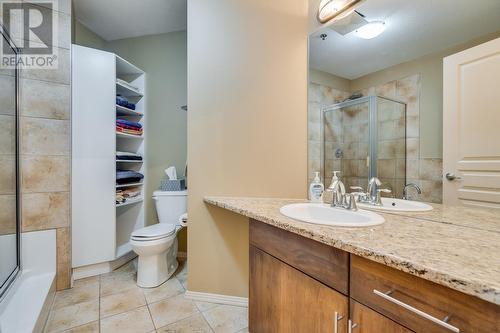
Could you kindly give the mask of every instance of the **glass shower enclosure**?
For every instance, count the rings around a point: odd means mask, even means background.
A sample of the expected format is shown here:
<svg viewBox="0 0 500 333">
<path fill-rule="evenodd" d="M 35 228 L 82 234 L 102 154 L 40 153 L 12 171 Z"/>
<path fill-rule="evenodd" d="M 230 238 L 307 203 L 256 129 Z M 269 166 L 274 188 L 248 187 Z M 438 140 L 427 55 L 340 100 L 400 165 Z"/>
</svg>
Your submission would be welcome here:
<svg viewBox="0 0 500 333">
<path fill-rule="evenodd" d="M 391 189 L 393 195 L 400 197 L 406 181 L 406 103 L 380 96 L 367 96 L 323 107 L 322 131 L 323 143 L 321 158 L 323 165 L 323 178 L 325 182 L 325 187 L 329 187 L 333 171 L 340 171 L 340 177 L 349 192 L 351 186 L 360 186 L 366 189 L 369 178 L 378 177 L 383 183 L 385 188 Z"/>
</svg>

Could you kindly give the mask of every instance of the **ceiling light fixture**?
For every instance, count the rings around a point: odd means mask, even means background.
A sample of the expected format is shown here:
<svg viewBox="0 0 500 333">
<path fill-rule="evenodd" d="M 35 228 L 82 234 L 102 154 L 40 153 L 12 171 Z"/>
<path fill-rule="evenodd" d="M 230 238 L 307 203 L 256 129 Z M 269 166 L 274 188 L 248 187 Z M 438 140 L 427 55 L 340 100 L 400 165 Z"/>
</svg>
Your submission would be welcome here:
<svg viewBox="0 0 500 333">
<path fill-rule="evenodd" d="M 366 39 L 371 39 L 376 37 L 383 33 L 386 27 L 385 22 L 379 21 L 372 21 L 374 22 L 370 22 L 363 26 L 355 30 L 355 35 L 361 38 Z"/>
<path fill-rule="evenodd" d="M 320 23 L 325 23 L 331 20 L 341 18 L 352 13 L 359 4 L 365 0 L 321 0 L 317 16 Z"/>
</svg>

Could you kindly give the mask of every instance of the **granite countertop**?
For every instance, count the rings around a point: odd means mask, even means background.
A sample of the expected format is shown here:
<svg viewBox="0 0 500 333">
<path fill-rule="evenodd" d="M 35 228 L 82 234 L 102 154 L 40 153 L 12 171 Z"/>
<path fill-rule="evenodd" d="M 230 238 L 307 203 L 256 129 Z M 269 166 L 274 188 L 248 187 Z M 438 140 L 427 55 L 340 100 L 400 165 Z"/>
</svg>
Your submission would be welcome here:
<svg viewBox="0 0 500 333">
<path fill-rule="evenodd" d="M 285 217 L 278 210 L 283 206 L 291 203 L 306 202 L 305 200 L 287 199 L 220 197 L 205 197 L 205 202 L 234 212 L 360 256 L 479 298 L 500 305 L 500 217 L 488 210 L 481 212 L 475 209 L 445 207 L 441 205 L 434 205 L 435 210 L 425 214 L 419 213 L 390 214 L 377 212 L 386 219 L 385 223 L 377 226 L 358 228 L 339 227 L 310 224 Z"/>
</svg>

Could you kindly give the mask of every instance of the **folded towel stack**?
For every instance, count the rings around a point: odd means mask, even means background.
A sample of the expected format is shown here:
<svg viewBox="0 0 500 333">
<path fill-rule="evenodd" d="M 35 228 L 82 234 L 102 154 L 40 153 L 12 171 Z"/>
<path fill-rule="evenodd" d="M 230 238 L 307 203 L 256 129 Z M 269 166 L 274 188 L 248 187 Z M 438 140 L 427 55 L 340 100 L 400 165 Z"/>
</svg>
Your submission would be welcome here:
<svg viewBox="0 0 500 333">
<path fill-rule="evenodd" d="M 122 119 L 117 119 L 116 122 L 116 130 L 119 132 L 128 134 L 139 135 L 139 136 L 143 134 L 143 129 L 141 124 L 137 122 L 130 121 Z"/>
<path fill-rule="evenodd" d="M 116 153 L 116 159 L 119 160 L 127 160 L 138 161 L 142 161 L 143 159 L 144 158 L 140 155 L 135 153 L 126 152 L 122 152 L 118 151 Z"/>
<path fill-rule="evenodd" d="M 117 204 L 121 204 L 136 198 L 140 197 L 141 193 L 141 189 L 138 187 L 131 187 L 133 188 L 123 189 L 118 189 L 116 192 L 116 202 Z"/>
<path fill-rule="evenodd" d="M 134 110 L 136 109 L 136 105 L 132 103 L 130 103 L 126 97 L 119 95 L 117 95 L 116 98 L 116 104 L 120 106 Z"/>
<path fill-rule="evenodd" d="M 116 172 L 116 183 L 119 184 L 124 184 L 140 182 L 144 177 L 145 176 L 141 173 L 135 171 L 129 170 L 125 170 L 117 169 Z"/>
</svg>

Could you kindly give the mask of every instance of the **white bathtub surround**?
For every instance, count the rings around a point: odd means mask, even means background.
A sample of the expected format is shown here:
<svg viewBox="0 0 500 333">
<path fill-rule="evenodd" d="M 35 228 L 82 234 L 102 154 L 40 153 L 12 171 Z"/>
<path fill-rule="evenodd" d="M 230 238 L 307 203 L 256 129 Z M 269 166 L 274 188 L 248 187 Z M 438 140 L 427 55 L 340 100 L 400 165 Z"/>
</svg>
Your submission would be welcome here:
<svg viewBox="0 0 500 333">
<path fill-rule="evenodd" d="M 0 305 L 0 332 L 12 332 L 21 333 L 42 332 L 55 291 L 56 261 L 56 230 L 47 230 L 43 231 L 21 233 L 21 256 L 22 270 L 20 275 L 13 285 Z"/>
</svg>

